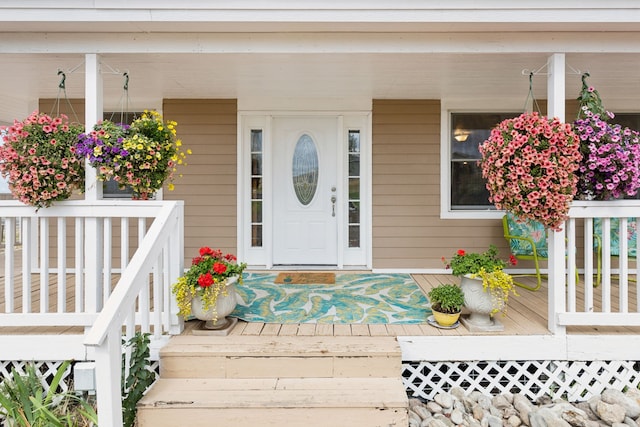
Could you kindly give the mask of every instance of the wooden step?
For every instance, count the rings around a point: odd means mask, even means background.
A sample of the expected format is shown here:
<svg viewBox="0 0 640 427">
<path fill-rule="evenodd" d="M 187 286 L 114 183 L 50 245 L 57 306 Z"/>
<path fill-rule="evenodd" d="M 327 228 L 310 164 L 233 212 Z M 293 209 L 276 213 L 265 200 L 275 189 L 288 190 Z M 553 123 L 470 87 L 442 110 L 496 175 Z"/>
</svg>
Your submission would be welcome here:
<svg viewBox="0 0 640 427">
<path fill-rule="evenodd" d="M 350 377 L 386 377 L 399 378 L 401 374 L 401 350 L 395 337 L 335 336 L 229 336 L 223 337 L 184 335 L 173 337 L 170 342 L 160 350 L 162 378 L 247 378 Z"/>
<path fill-rule="evenodd" d="M 138 427 L 186 426 L 195 427 L 216 425 L 240 427 L 271 426 L 303 426 L 307 427 L 322 426 L 408 426 L 407 395 L 399 374 L 396 378 L 323 378 L 201 379 L 160 378 L 138 404 Z"/>
</svg>

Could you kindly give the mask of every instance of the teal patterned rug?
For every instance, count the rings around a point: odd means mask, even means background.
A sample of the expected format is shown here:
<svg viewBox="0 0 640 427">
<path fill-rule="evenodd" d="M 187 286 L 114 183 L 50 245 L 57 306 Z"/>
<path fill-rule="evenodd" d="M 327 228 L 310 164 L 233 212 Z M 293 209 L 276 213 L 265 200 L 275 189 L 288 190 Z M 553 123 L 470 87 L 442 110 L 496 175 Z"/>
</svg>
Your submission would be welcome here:
<svg viewBox="0 0 640 427">
<path fill-rule="evenodd" d="M 241 300 L 231 316 L 250 322 L 279 323 L 283 324 L 304 323 L 348 324 L 352 323 L 371 324 L 408 324 L 425 323 L 430 313 L 427 298 L 408 274 L 336 274 L 336 284 L 273 284 L 277 274 L 263 273 L 249 273 L 244 275 L 244 284 L 236 286 Z"/>
</svg>

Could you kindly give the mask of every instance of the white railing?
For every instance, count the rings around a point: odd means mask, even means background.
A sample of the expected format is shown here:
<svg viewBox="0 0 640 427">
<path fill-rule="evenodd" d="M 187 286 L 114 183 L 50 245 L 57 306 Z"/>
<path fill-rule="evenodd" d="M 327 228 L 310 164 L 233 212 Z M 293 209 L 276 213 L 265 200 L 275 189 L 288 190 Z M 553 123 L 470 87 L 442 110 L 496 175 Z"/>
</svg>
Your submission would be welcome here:
<svg viewBox="0 0 640 427">
<path fill-rule="evenodd" d="M 550 232 L 549 242 L 549 329 L 555 334 L 565 334 L 567 326 L 593 325 L 610 326 L 640 326 L 640 294 L 637 286 L 640 275 L 635 259 L 628 257 L 629 243 L 627 239 L 628 219 L 640 217 L 640 200 L 617 200 L 611 201 L 574 202 L 570 210 L 569 219 L 561 232 Z M 620 236 L 618 250 L 619 256 L 612 256 L 611 221 L 614 217 L 619 219 L 618 235 Z M 601 234 L 594 234 L 594 221 L 599 221 L 602 229 Z M 576 267 L 584 279 L 576 283 L 575 276 Z M 600 298 L 595 298 L 595 292 L 600 292 Z M 579 284 L 585 288 L 578 289 Z"/>
<path fill-rule="evenodd" d="M 161 340 L 165 334 L 179 334 L 183 328 L 171 296 L 170 287 L 182 272 L 184 255 L 184 210 L 182 201 L 67 201 L 39 211 L 16 202 L 0 202 L 0 215 L 4 222 L 5 280 L 4 313 L 0 313 L 0 326 L 79 326 L 84 328 L 86 346 L 94 352 L 88 356 L 95 359 L 99 425 L 122 425 L 121 386 L 122 339 L 132 337 L 136 331 L 153 334 L 154 339 Z M 21 247 L 15 244 L 16 221 L 20 223 Z M 40 274 L 37 283 L 33 283 L 32 273 Z M 31 300 L 34 293 L 40 301 Z"/>
</svg>

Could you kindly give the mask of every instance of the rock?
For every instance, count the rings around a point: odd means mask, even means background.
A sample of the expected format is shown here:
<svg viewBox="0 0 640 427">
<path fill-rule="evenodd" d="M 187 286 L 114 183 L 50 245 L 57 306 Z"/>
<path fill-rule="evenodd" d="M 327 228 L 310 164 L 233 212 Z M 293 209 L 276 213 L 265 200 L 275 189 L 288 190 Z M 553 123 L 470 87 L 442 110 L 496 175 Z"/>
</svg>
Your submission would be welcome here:
<svg viewBox="0 0 640 427">
<path fill-rule="evenodd" d="M 485 396 L 480 396 L 477 401 L 477 402 L 483 409 L 487 409 L 488 410 L 491 406 L 491 400 L 489 397 Z"/>
<path fill-rule="evenodd" d="M 496 408 L 495 406 L 491 406 L 489 409 L 489 412 L 490 414 L 499 418 L 503 418 L 504 416 L 504 411 L 501 409 Z"/>
<path fill-rule="evenodd" d="M 553 411 L 552 409 L 543 407 L 537 410 L 532 411 L 529 416 L 531 427 L 570 427 L 570 424 L 566 421 L 562 419 L 559 413 Z"/>
<path fill-rule="evenodd" d="M 453 405 L 453 409 L 457 409 L 463 412 L 465 412 L 466 411 L 465 406 L 462 400 L 458 400 L 458 399 L 454 397 Z"/>
<path fill-rule="evenodd" d="M 452 396 L 448 393 L 439 393 L 435 395 L 434 400 L 437 403 L 443 408 L 452 408 L 453 406 L 453 400 Z"/>
<path fill-rule="evenodd" d="M 473 408 L 476 404 L 477 402 L 468 397 L 466 397 L 462 399 L 462 402 L 467 413 L 471 413 Z"/>
<path fill-rule="evenodd" d="M 415 406 L 411 409 L 423 420 L 428 419 L 426 418 L 431 418 L 432 416 L 428 409 L 421 405 L 419 406 Z"/>
<path fill-rule="evenodd" d="M 455 425 L 459 425 L 463 423 L 464 419 L 464 415 L 463 412 L 458 409 L 454 409 L 451 414 L 450 418 L 451 422 Z"/>
<path fill-rule="evenodd" d="M 465 396 L 465 392 L 462 388 L 458 387 L 454 387 L 448 392 L 452 395 L 451 396 L 460 401 L 464 400 Z"/>
<path fill-rule="evenodd" d="M 516 415 L 512 415 L 508 417 L 507 422 L 508 426 L 513 427 L 518 427 L 522 424 L 522 420 Z"/>
<path fill-rule="evenodd" d="M 587 401 L 591 409 L 597 417 L 597 407 L 598 401 L 599 403 L 601 399 L 600 396 L 594 396 Z"/>
<path fill-rule="evenodd" d="M 416 398 L 409 398 L 409 408 L 412 408 L 416 406 L 424 406 L 424 404 L 420 399 Z"/>
<path fill-rule="evenodd" d="M 410 421 L 412 420 L 416 421 L 418 425 L 421 423 L 422 419 L 418 414 L 411 409 L 409 409 L 408 412 L 409 419 Z"/>
<path fill-rule="evenodd" d="M 529 417 L 531 412 L 534 408 L 532 403 L 522 394 L 519 393 L 514 395 L 513 404 L 514 408 L 518 411 L 519 416 L 523 423 L 528 426 L 531 426 Z"/>
<path fill-rule="evenodd" d="M 584 402 L 579 402 L 575 404 L 576 408 L 580 409 L 586 413 L 587 415 L 589 420 L 596 421 L 598 420 L 598 418 L 594 411 L 593 411 L 589 402 L 586 402 L 582 401 Z"/>
<path fill-rule="evenodd" d="M 624 420 L 624 424 L 625 424 L 630 427 L 638 427 L 638 423 L 633 419 L 627 416 Z"/>
<path fill-rule="evenodd" d="M 479 398 L 484 397 L 484 396 L 485 395 L 478 391 L 473 391 L 467 396 L 475 402 L 477 402 Z"/>
<path fill-rule="evenodd" d="M 410 418 L 408 423 L 409 427 L 421 427 L 421 423 L 416 423 L 416 421 L 415 420 Z"/>
<path fill-rule="evenodd" d="M 489 427 L 503 427 L 503 424 L 502 419 L 496 416 L 492 415 L 488 415 L 487 418 Z"/>
<path fill-rule="evenodd" d="M 575 427 L 586 427 L 589 420 L 588 416 L 586 412 L 577 408 L 573 409 L 569 409 L 562 412 L 562 418 L 570 424 Z"/>
<path fill-rule="evenodd" d="M 434 417 L 433 417 L 428 420 L 427 427 L 448 427 L 448 425 L 446 424 L 441 420 Z"/>
<path fill-rule="evenodd" d="M 614 423 L 621 423 L 624 421 L 626 412 L 624 407 L 618 404 L 610 404 L 600 400 L 596 406 L 596 413 L 600 419 L 609 425 L 611 425 Z"/>
<path fill-rule="evenodd" d="M 454 425 L 450 418 L 447 417 L 441 414 L 436 414 L 432 417 L 435 419 L 442 422 L 446 427 L 454 427 Z"/>
<path fill-rule="evenodd" d="M 601 396 L 601 401 L 611 404 L 617 404 L 621 406 L 625 409 L 626 416 L 633 419 L 637 419 L 640 415 L 640 404 L 634 399 L 626 395 L 620 391 L 613 389 L 605 389 Z"/>
<path fill-rule="evenodd" d="M 485 416 L 485 412 L 486 412 L 480 405 L 476 403 L 472 409 L 472 414 L 473 418 L 479 421 L 481 421 Z"/>
<path fill-rule="evenodd" d="M 625 393 L 625 396 L 636 401 L 639 405 L 640 403 L 640 392 L 637 388 L 629 387 Z"/>
<path fill-rule="evenodd" d="M 437 414 L 442 413 L 442 408 L 439 404 L 434 401 L 431 401 L 427 403 L 427 409 L 433 414 Z"/>
<path fill-rule="evenodd" d="M 497 395 L 491 400 L 493 406 L 499 409 L 504 409 L 512 406 L 512 402 L 508 402 L 510 401 L 503 395 Z"/>
<path fill-rule="evenodd" d="M 550 405 L 549 404 L 553 403 L 551 397 L 545 394 L 545 395 L 540 396 L 537 400 L 536 403 L 538 406 Z"/>
</svg>

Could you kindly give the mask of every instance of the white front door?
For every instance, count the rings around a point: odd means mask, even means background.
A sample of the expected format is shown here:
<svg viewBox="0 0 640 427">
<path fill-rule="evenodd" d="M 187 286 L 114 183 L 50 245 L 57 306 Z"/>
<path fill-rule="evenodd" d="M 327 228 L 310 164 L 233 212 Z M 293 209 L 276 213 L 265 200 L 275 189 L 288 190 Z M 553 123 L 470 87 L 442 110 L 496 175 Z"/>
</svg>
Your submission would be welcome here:
<svg viewBox="0 0 640 427">
<path fill-rule="evenodd" d="M 338 159 L 337 155 L 338 139 L 338 117 L 323 117 L 301 116 L 299 117 L 274 117 L 273 122 L 273 261 L 274 265 L 337 265 L 337 215 Z"/>
</svg>

